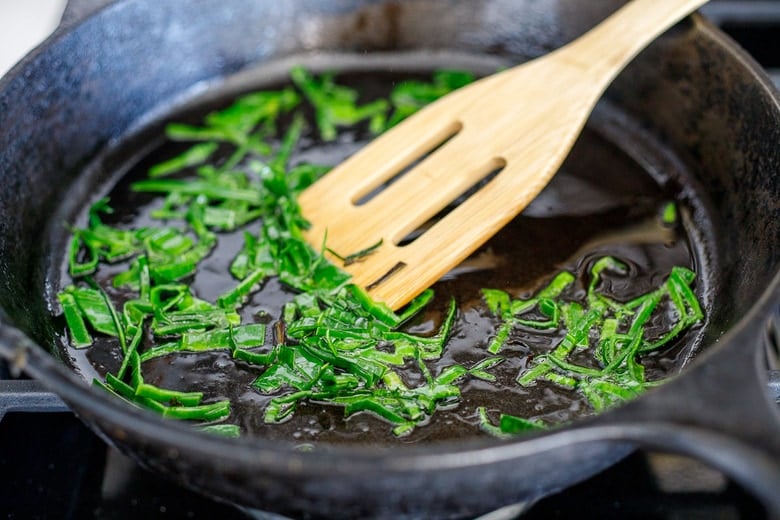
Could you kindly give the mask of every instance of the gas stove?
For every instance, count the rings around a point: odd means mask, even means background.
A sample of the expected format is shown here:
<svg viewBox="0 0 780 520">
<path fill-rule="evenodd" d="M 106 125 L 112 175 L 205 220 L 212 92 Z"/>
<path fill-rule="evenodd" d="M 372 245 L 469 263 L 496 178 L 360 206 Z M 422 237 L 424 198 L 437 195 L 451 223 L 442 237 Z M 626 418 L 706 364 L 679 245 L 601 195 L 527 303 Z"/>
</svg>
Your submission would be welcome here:
<svg viewBox="0 0 780 520">
<path fill-rule="evenodd" d="M 171 483 L 144 469 L 106 444 L 83 425 L 58 398 L 36 382 L 9 372 L 6 366 L 0 363 L 0 517 L 12 519 L 42 518 L 85 519 L 131 519 L 143 518 L 206 519 L 281 518 L 275 515 L 245 511 L 209 499 Z M 724 518 L 767 518 L 766 513 L 758 501 L 724 475 L 694 460 L 674 455 L 644 452 L 640 450 L 604 472 L 578 485 L 543 499 L 523 510 L 510 508 L 484 516 L 483 520 L 514 518 L 530 519 L 583 517 L 590 518 Z M 714 0 L 701 11 L 734 38 L 765 67 L 776 84 L 780 82 L 780 1 Z M 780 333 L 775 332 L 768 342 L 767 369 L 780 369 Z M 16 59 L 5 55 L 0 63 L 0 73 Z M 8 12 L 4 3 L 0 8 L 0 19 Z M 780 403 L 780 387 L 771 388 Z M 61 7 L 49 6 L 55 11 Z"/>
</svg>

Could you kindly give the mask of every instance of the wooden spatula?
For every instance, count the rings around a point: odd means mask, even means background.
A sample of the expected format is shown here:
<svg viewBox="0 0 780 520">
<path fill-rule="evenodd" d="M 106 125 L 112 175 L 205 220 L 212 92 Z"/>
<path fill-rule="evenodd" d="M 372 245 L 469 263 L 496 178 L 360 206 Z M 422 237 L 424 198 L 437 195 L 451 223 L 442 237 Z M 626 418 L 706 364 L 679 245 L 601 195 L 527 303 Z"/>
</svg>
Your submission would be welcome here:
<svg viewBox="0 0 780 520">
<path fill-rule="evenodd" d="M 624 66 L 658 35 L 708 0 L 632 0 L 595 28 L 573 42 L 545 56 L 481 80 L 446 96 L 382 135 L 306 190 L 299 199 L 305 217 L 313 224 L 306 237 L 318 249 L 327 235 L 327 247 L 344 256 L 366 249 L 380 240 L 384 242 L 375 252 L 346 267 L 356 283 L 367 288 L 372 297 L 398 309 L 461 262 L 527 206 L 546 185 L 562 163 L 603 91 Z M 403 239 L 497 169 L 499 173 L 411 243 L 398 245 Z M 364 204 L 356 204 L 416 161 L 420 162 Z"/>
</svg>

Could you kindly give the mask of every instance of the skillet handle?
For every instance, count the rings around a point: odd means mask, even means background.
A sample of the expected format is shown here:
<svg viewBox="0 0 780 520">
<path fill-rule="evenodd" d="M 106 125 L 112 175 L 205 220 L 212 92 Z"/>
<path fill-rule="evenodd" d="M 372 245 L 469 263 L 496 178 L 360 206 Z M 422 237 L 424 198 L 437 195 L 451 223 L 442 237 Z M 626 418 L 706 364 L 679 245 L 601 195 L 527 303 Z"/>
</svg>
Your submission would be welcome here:
<svg viewBox="0 0 780 520">
<path fill-rule="evenodd" d="M 772 517 L 780 519 L 780 385 L 780 371 L 767 371 L 764 348 L 771 340 L 775 325 L 771 323 L 768 331 L 754 325 L 763 321 L 751 320 L 712 352 L 702 353 L 696 363 L 680 376 L 645 396 L 596 419 L 608 438 L 628 440 L 648 450 L 678 453 L 696 458 L 723 472 L 761 500 Z"/>
</svg>

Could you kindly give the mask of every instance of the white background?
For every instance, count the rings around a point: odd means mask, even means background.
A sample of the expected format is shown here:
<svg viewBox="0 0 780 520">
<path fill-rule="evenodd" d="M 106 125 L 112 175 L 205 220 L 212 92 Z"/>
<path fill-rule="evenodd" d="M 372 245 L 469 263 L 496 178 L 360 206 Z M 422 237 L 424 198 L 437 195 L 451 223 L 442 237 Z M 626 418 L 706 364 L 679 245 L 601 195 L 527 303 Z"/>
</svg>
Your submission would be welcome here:
<svg viewBox="0 0 780 520">
<path fill-rule="evenodd" d="M 58 23 L 67 0 L 0 0 L 0 77 L 20 59 L 54 30 Z"/>
</svg>

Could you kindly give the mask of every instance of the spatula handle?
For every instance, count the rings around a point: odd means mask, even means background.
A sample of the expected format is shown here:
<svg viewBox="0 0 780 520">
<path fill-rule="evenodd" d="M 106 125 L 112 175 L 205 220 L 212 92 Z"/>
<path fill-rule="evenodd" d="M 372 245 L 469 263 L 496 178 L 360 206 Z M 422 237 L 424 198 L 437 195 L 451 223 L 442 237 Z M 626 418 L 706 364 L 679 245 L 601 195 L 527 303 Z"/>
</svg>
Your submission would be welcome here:
<svg viewBox="0 0 780 520">
<path fill-rule="evenodd" d="M 590 31 L 561 50 L 567 54 L 567 61 L 579 64 L 584 68 L 601 76 L 609 83 L 642 49 L 690 12 L 706 4 L 710 0 L 632 0 Z"/>
</svg>

